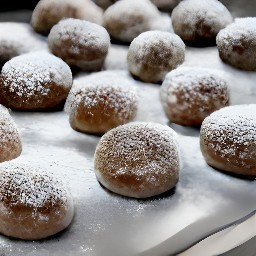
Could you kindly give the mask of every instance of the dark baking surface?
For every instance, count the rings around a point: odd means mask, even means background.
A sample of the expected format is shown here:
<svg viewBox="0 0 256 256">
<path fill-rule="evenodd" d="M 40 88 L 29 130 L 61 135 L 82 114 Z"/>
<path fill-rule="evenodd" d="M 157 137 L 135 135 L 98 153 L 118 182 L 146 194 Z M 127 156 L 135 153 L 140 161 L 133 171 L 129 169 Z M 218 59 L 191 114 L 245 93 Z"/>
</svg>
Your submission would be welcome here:
<svg viewBox="0 0 256 256">
<path fill-rule="evenodd" d="M 26 0 L 22 1 L 16 0 L 13 0 L 9 1 L 4 1 L 4 5 L 3 3 L 0 7 L 0 12 L 12 11 L 28 9 L 26 10 L 33 10 L 38 2 L 38 0 Z"/>
<path fill-rule="evenodd" d="M 93 156 L 99 137 L 75 132 L 69 126 L 67 115 L 63 112 L 43 113 L 23 113 L 15 112 L 11 113 L 20 128 L 24 146 L 21 161 L 37 164 L 54 172 L 67 182 L 71 190 L 76 206 L 76 214 L 72 225 L 65 231 L 51 238 L 38 242 L 26 242 L 0 236 L 0 255 L 11 255 L 16 256 L 31 255 L 90 255 L 94 256 L 109 255 L 143 255 L 150 256 L 175 254 L 187 248 L 206 236 L 224 226 L 252 212 L 256 207 L 256 192 L 255 181 L 245 180 L 221 173 L 206 165 L 201 155 L 198 143 L 199 130 L 168 123 L 159 101 L 159 85 L 142 83 L 138 81 L 134 81 L 138 89 L 140 97 L 138 120 L 158 122 L 164 124 L 168 124 L 178 132 L 180 140 L 183 166 L 179 183 L 174 190 L 161 196 L 145 200 L 139 200 L 122 197 L 109 192 L 99 185 L 93 173 Z M 231 85 L 231 104 L 256 103 L 255 72 L 246 72 L 235 69 L 221 62 L 216 47 L 202 48 L 192 48 L 188 47 L 186 51 L 186 60 L 183 66 L 200 66 L 213 68 L 224 72 Z M 106 61 L 105 68 L 117 72 L 132 80 L 126 71 L 126 58 L 127 46 L 112 45 L 109 55 Z M 239 1 L 224 1 L 235 16 L 246 16 L 255 15 L 256 5 L 251 1 Z M 240 255 L 250 256 L 255 254 L 256 248 L 254 238 L 245 244 L 223 255 L 231 256 Z M 28 21 L 32 11 L 26 10 L 13 13 L 0 13 L 0 20 Z"/>
</svg>

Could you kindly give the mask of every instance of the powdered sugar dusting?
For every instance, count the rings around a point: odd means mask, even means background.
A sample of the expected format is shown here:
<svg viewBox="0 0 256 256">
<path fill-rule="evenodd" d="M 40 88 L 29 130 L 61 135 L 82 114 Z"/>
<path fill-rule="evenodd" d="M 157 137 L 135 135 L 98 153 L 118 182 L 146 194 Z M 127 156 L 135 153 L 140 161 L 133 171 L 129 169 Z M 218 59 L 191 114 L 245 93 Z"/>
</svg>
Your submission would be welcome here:
<svg viewBox="0 0 256 256">
<path fill-rule="evenodd" d="M 118 119 L 125 120 L 132 116 L 136 113 L 137 107 L 137 93 L 135 87 L 131 85 L 131 83 L 120 75 L 114 74 L 110 72 L 106 71 L 104 72 L 100 72 L 84 77 L 80 77 L 74 80 L 74 84 L 70 92 L 65 105 L 65 112 L 70 113 L 71 109 L 77 107 L 81 102 L 89 109 L 91 109 L 91 113 L 93 116 L 93 108 L 101 102 L 106 102 L 107 108 L 112 108 L 114 109 Z M 102 115 L 106 114 L 102 108 Z"/>
<path fill-rule="evenodd" d="M 153 191 L 147 191 L 148 187 L 154 188 L 165 187 L 165 183 L 171 175 L 173 177 L 177 176 L 180 164 L 179 159 L 179 151 L 176 139 L 177 139 L 176 134 L 172 129 L 167 126 L 155 123 L 149 123 L 135 122 L 129 124 L 123 125 L 111 130 L 102 137 L 95 151 L 95 164 L 96 174 L 100 181 L 105 179 L 100 177 L 103 176 L 107 180 L 109 179 L 105 176 L 111 176 L 116 182 L 120 182 L 119 186 L 124 190 L 129 190 L 129 181 L 127 184 L 117 177 L 126 176 L 136 180 L 139 185 L 134 189 L 130 183 L 130 189 L 137 191 L 144 195 L 149 195 Z M 174 177 L 174 180 L 169 183 L 174 185 L 177 181 Z M 102 181 L 105 186 L 107 182 Z M 111 185 L 106 186 L 111 188 Z M 129 180 L 128 178 L 124 180 Z"/>
<path fill-rule="evenodd" d="M 256 119 L 255 115 L 256 111 L 256 107 L 255 103 L 250 105 L 239 105 L 223 108 L 213 113 L 208 117 L 204 121 L 201 128 L 201 138 L 205 144 L 217 154 L 221 157 L 227 159 L 228 163 L 233 156 L 237 156 L 237 160 L 240 166 L 246 165 L 242 160 L 248 158 L 255 159 L 256 124 Z"/>
<path fill-rule="evenodd" d="M 102 27 L 94 23 L 82 20 L 69 18 L 62 20 L 52 28 L 48 37 L 48 45 L 51 51 L 55 54 L 63 59 L 68 63 L 73 65 L 77 65 L 81 61 L 88 62 L 92 62 L 95 60 L 105 58 L 110 44 L 110 39 L 109 35 L 106 30 Z"/>
<path fill-rule="evenodd" d="M 157 30 L 171 32 L 173 33 L 174 32 L 173 30 L 172 23 L 170 15 L 166 14 L 162 14 L 157 18 L 155 18 L 151 20 L 150 30 Z"/>
<path fill-rule="evenodd" d="M 0 138 L 0 142 L 3 143 L 10 141 L 14 141 L 18 142 L 20 141 L 18 132 L 17 127 L 14 121 L 10 115 L 9 112 L 4 106 L 0 105 L 0 134 L 1 134 Z"/>
<path fill-rule="evenodd" d="M 87 20 L 98 24 L 102 24 L 102 17 L 103 13 L 102 9 L 97 6 L 93 1 L 89 0 L 61 0 L 61 2 L 58 0 L 40 0 L 32 13 L 31 23 L 33 27 L 37 32 L 42 33 L 48 33 L 54 24 L 55 25 L 58 21 L 64 18 L 75 18 L 83 20 Z"/>
<path fill-rule="evenodd" d="M 212 112 L 227 105 L 229 100 L 229 94 L 227 81 L 222 77 L 221 73 L 217 70 L 195 67 L 197 68 L 189 67 L 180 67 L 167 74 L 160 90 L 161 99 L 164 107 L 167 112 L 172 112 L 172 115 L 178 115 L 182 113 L 186 113 L 189 115 L 196 115 L 201 120 L 203 119 Z"/>
<path fill-rule="evenodd" d="M 162 79 L 165 74 L 175 68 L 183 62 L 185 57 L 185 45 L 179 36 L 173 33 L 166 32 L 162 31 L 148 31 L 143 33 L 142 33 L 132 41 L 131 45 L 130 45 L 127 57 L 129 70 L 132 74 L 136 75 L 145 81 L 158 81 Z"/>
<path fill-rule="evenodd" d="M 215 38 L 218 32 L 232 22 L 233 18 L 227 9 L 223 4 L 216 0 L 185 0 L 180 2 L 178 6 L 175 7 L 172 13 L 172 20 L 174 31 L 181 36 L 183 40 L 192 41 L 197 40 L 197 36 L 204 38 Z"/>
<path fill-rule="evenodd" d="M 158 10 L 149 0 L 123 0 L 117 2 L 108 8 L 105 12 L 103 18 L 103 24 L 106 28 L 110 34 L 110 35 L 119 40 L 124 41 L 130 42 L 137 36 L 142 32 L 150 30 L 155 26 L 153 22 L 156 18 L 157 19 L 161 18 L 160 12 Z"/>
<path fill-rule="evenodd" d="M 222 39 L 220 38 L 222 37 L 226 37 L 232 35 L 233 39 L 233 40 L 240 39 L 240 38 L 243 34 L 246 37 L 250 37 L 250 36 L 254 38 L 256 37 L 256 18 L 254 17 L 246 17 L 244 18 L 236 18 L 234 22 L 227 26 L 225 29 L 221 30 L 217 38 L 217 41 Z"/>
<path fill-rule="evenodd" d="M 0 25 L 0 60 L 4 62 L 18 55 L 37 50 L 41 50 L 43 49 L 47 50 L 47 44 L 45 39 L 34 32 L 29 24 L 24 23 L 12 22 L 1 22 Z"/>
<path fill-rule="evenodd" d="M 14 121 L 10 115 L 8 111 L 4 106 L 0 105 L 0 147 L 1 155 L 0 160 L 3 161 L 9 160 L 19 156 L 21 152 L 22 149 L 21 142 L 17 127 Z"/>
<path fill-rule="evenodd" d="M 246 18 L 239 18 L 234 20 L 236 21 L 220 31 L 217 36 L 216 41 L 220 56 L 222 60 L 236 67 L 246 70 L 256 70 L 256 45 L 255 41 L 256 35 L 256 17 L 248 17 Z"/>
<path fill-rule="evenodd" d="M 166 46 L 166 50 L 163 46 L 162 53 L 158 53 L 161 55 L 158 57 L 164 57 L 165 52 L 172 48 L 180 48 L 185 51 L 185 46 L 183 42 L 180 38 L 180 37 L 173 33 L 161 31 L 151 31 L 145 32 L 141 34 L 135 39 L 133 41 L 131 45 L 132 45 L 133 51 L 137 51 L 137 55 L 139 59 L 143 58 L 152 45 L 160 45 L 162 44 Z M 168 47 L 167 45 L 169 45 L 169 49 Z"/>
<path fill-rule="evenodd" d="M 17 205 L 24 205 L 27 207 L 32 207 L 36 213 L 39 208 L 50 207 L 56 207 L 60 205 L 67 207 L 68 197 L 68 192 L 62 182 L 58 180 L 52 175 L 42 170 L 36 170 L 32 167 L 21 163 L 17 164 L 11 162 L 7 162 L 0 165 L 0 200 L 5 203 L 11 208 Z"/>
<path fill-rule="evenodd" d="M 58 86 L 62 86 L 67 89 L 71 88 L 72 82 L 72 76 L 70 68 L 60 59 L 48 53 L 39 51 L 39 52 L 30 53 L 19 56 L 14 58 L 9 61 L 3 66 L 1 74 L 2 78 L 2 86 L 8 88 L 9 91 L 15 94 L 20 97 L 24 97 L 24 101 L 29 99 L 38 95 L 39 99 L 43 95 L 47 95 L 51 89 L 48 85 L 51 83 L 54 83 Z"/>
</svg>

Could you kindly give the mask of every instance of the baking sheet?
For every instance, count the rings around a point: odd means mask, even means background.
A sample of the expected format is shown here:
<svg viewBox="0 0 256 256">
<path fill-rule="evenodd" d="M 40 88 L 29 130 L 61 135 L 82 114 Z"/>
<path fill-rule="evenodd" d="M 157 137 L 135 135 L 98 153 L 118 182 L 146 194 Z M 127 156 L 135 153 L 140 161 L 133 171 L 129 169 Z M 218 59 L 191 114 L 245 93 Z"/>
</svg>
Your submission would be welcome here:
<svg viewBox="0 0 256 256">
<path fill-rule="evenodd" d="M 82 134 L 71 129 L 68 122 L 68 117 L 64 112 L 36 113 L 11 112 L 21 131 L 24 151 L 18 161 L 27 162 L 38 165 L 54 172 L 67 182 L 75 201 L 76 209 L 76 214 L 73 222 L 69 229 L 52 238 L 37 242 L 27 242 L 0 237 L 0 252 L 5 255 L 118 255 L 162 255 L 175 254 L 185 249 L 217 228 L 234 221 L 246 215 L 255 209 L 256 203 L 255 193 L 256 193 L 255 181 L 243 180 L 218 172 L 207 165 L 203 159 L 199 149 L 198 128 L 187 128 L 177 125 L 170 124 L 179 134 L 183 165 L 179 182 L 175 189 L 161 196 L 145 200 L 130 199 L 112 193 L 103 188 L 96 180 L 93 170 L 93 159 L 94 151 L 100 137 L 92 135 Z M 230 78 L 232 104 L 255 102 L 253 93 L 256 79 L 256 73 L 239 71 L 224 64 L 219 60 L 217 50 L 213 47 L 202 49 L 187 48 L 187 57 L 184 65 L 208 66 L 219 69 L 224 69 Z M 168 124 L 159 100 L 159 84 L 146 84 L 138 81 L 134 81 L 138 89 L 140 97 L 139 110 L 137 120 L 158 122 L 164 124 Z M 133 81 L 126 71 L 114 70 L 124 76 Z M 113 63 L 106 61 L 106 68 L 114 68 Z M 118 51 L 126 52 L 127 48 L 118 46 Z M 113 55 L 117 57 L 115 46 L 111 50 Z M 119 56 L 119 64 L 126 61 Z M 115 63 L 115 57 L 110 58 Z"/>
<path fill-rule="evenodd" d="M 98 183 L 93 172 L 93 157 L 95 149 L 100 137 L 77 132 L 71 129 L 68 122 L 68 117 L 64 112 L 34 113 L 10 112 L 18 125 L 22 136 L 23 150 L 22 156 L 16 160 L 37 165 L 55 173 L 59 178 L 67 182 L 74 199 L 76 212 L 72 223 L 68 229 L 53 237 L 39 241 L 28 242 L 0 236 L 0 255 L 27 256 L 56 255 L 89 255 L 93 256 L 114 255 L 174 255 L 184 250 L 217 229 L 250 213 L 256 208 L 256 192 L 255 181 L 245 180 L 221 173 L 208 166 L 203 159 L 199 147 L 199 129 L 184 127 L 169 123 L 165 116 L 159 100 L 159 84 L 146 84 L 132 79 L 126 71 L 126 60 L 127 46 L 112 45 L 110 52 L 105 64 L 105 69 L 112 70 L 134 81 L 139 91 L 140 99 L 137 120 L 157 122 L 170 125 L 179 135 L 183 164 L 179 182 L 175 189 L 158 197 L 142 200 L 127 198 L 109 192 Z M 221 62 L 216 47 L 200 48 L 187 48 L 185 66 L 197 66 L 214 68 L 224 72 L 230 84 L 231 104 L 256 103 L 256 72 L 248 72 L 235 69 Z"/>
</svg>

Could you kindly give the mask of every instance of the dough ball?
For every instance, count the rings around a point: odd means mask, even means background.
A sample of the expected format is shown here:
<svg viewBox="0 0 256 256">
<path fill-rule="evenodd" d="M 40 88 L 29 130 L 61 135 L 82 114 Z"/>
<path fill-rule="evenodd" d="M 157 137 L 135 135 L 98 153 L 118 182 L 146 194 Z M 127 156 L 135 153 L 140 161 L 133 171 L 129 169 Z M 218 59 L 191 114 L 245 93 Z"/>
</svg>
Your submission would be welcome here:
<svg viewBox="0 0 256 256">
<path fill-rule="evenodd" d="M 101 8 L 96 5 L 93 1 L 89 0 L 40 0 L 36 6 L 32 14 L 31 23 L 32 26 L 36 32 L 44 34 L 48 34 L 53 26 L 63 19 L 68 18 L 73 18 L 90 21 L 101 25 L 102 23 L 103 12 Z"/>
<path fill-rule="evenodd" d="M 165 31 L 173 33 L 174 32 L 173 30 L 171 18 L 167 13 L 164 13 L 159 16 L 159 17 L 152 20 L 151 25 L 151 29 L 149 30 L 156 30 Z"/>
<path fill-rule="evenodd" d="M 72 74 L 68 65 L 60 59 L 51 54 L 44 52 L 35 52 L 22 55 L 14 58 L 7 62 L 3 67 L 0 76 L 0 88 L 1 92 L 0 97 L 0 103 L 11 109 L 24 111 L 29 110 L 35 110 L 33 111 L 59 108 L 59 107 L 63 105 L 72 85 Z"/>
<path fill-rule="evenodd" d="M 20 138 L 17 127 L 14 121 L 10 115 L 8 111 L 4 106 L 0 105 L 0 162 L 2 162 L 10 160 L 16 158 L 21 154 L 22 150 L 22 146 Z"/>
<path fill-rule="evenodd" d="M 162 11 L 167 12 L 171 12 L 175 6 L 177 6 L 179 4 L 180 0 L 151 0 L 158 8 L 159 9 Z"/>
<path fill-rule="evenodd" d="M 256 107 L 255 103 L 250 105 L 237 105 L 223 108 L 213 113 L 203 121 L 200 133 L 200 141 L 202 153 L 207 163 L 213 167 L 228 172 L 237 174 L 255 176 L 256 174 L 256 143 L 255 145 L 256 137 Z"/>
<path fill-rule="evenodd" d="M 167 74 L 160 90 L 161 101 L 166 114 L 170 121 L 181 125 L 196 126 L 200 126 L 204 119 L 213 112 L 228 105 L 229 101 L 229 94 L 227 81 L 220 76 L 216 71 L 210 69 L 194 67 L 181 67 L 175 70 L 174 70 Z"/>
<path fill-rule="evenodd" d="M 94 2 L 99 6 L 105 10 L 106 9 L 111 5 L 117 1 L 115 0 L 95 0 Z"/>
<path fill-rule="evenodd" d="M 180 165 L 179 152 L 177 141 L 177 135 L 170 127 L 155 123 L 137 122 L 123 125 L 111 130 L 104 135 L 99 142 L 96 149 L 94 158 L 95 172 L 97 178 L 100 183 L 108 189 L 118 194 L 131 197 L 140 198 L 144 198 L 157 195 L 167 191 L 174 187 L 178 181 Z"/>
<path fill-rule="evenodd" d="M 224 29 L 220 31 L 218 35 L 216 40 L 219 53 L 221 59 L 225 62 L 237 68 L 244 69 L 242 70 L 256 71 L 256 17 L 249 17 L 247 18 L 242 18 L 236 19 L 234 23 L 231 24 Z"/>
<path fill-rule="evenodd" d="M 216 36 L 220 30 L 224 28 L 233 21 L 232 17 L 230 13 L 227 9 L 223 4 L 216 0 L 183 0 L 174 9 L 171 16 L 174 31 L 181 37 L 186 44 L 191 45 L 197 46 L 201 46 L 216 45 Z"/>
<path fill-rule="evenodd" d="M 146 82 L 157 82 L 163 79 L 166 74 L 177 67 L 182 64 L 185 58 L 185 46 L 183 42 L 180 37 L 172 33 L 161 31 L 148 31 L 141 34 L 132 41 L 129 48 L 127 58 L 128 64 L 128 68 L 131 74 Z"/>
<path fill-rule="evenodd" d="M 72 128 L 81 132 L 98 133 L 104 133 L 113 128 L 131 121 L 135 118 L 137 111 L 137 93 L 134 87 L 125 79 L 120 76 L 112 74 L 106 71 L 90 75 L 84 78 L 79 78 L 75 80 L 66 102 L 65 109 L 69 116 L 69 121 Z"/>
<path fill-rule="evenodd" d="M 30 25 L 25 23 L 11 22 L 1 22 L 0 25 L 0 67 L 6 62 L 12 58 L 22 54 L 43 49 L 47 50 L 47 43 L 45 38 L 37 34 L 31 29 Z"/>
<path fill-rule="evenodd" d="M 69 18 L 61 21 L 52 28 L 48 37 L 48 45 L 51 52 L 65 61 L 68 65 L 77 67 L 83 70 L 88 71 L 93 71 L 101 69 L 109 49 L 110 43 L 110 39 L 109 35 L 106 30 L 102 27 L 96 24 L 90 22 L 77 19 L 73 19 Z"/>
<path fill-rule="evenodd" d="M 27 240 L 35 240 L 45 238 L 55 234 L 66 228 L 70 223 L 73 217 L 73 201 L 70 193 L 61 181 L 52 175 L 42 170 L 37 170 L 31 166 L 18 164 L 11 161 L 0 165 L 0 233 L 12 237 Z"/>
<path fill-rule="evenodd" d="M 162 11 L 167 12 L 171 12 L 176 5 L 181 1 L 179 0 L 151 0 L 152 3 L 156 6 Z M 95 3 L 99 6 L 104 9 L 106 9 L 113 4 L 120 0 L 95 0 Z"/>
<path fill-rule="evenodd" d="M 156 7 L 148 0 L 123 0 L 117 2 L 109 7 L 105 12 L 103 16 L 103 25 L 108 31 L 112 38 L 125 42 L 130 42 L 141 33 L 146 31 L 151 30 L 151 25 L 154 20 L 160 18 L 160 13 Z"/>
</svg>

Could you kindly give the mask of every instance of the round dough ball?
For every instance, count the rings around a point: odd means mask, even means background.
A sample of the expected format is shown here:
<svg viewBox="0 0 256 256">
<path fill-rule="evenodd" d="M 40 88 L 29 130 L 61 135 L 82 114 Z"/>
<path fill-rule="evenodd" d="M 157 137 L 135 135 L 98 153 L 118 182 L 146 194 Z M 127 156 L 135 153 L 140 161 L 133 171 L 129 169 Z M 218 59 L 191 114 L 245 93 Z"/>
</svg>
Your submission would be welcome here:
<svg viewBox="0 0 256 256">
<path fill-rule="evenodd" d="M 6 62 L 12 58 L 22 54 L 43 49 L 47 50 L 47 43 L 45 38 L 37 34 L 32 30 L 30 25 L 25 23 L 11 22 L 1 22 L 0 25 L 0 67 Z"/>
<path fill-rule="evenodd" d="M 181 0 L 151 0 L 158 8 L 159 9 L 162 11 L 167 12 L 171 12 L 175 6 L 177 6 L 180 1 Z"/>
<path fill-rule="evenodd" d="M 185 45 L 179 36 L 172 33 L 161 31 L 148 31 L 141 34 L 132 41 L 129 48 L 127 58 L 128 64 L 128 68 L 131 74 L 146 82 L 157 82 L 163 79 L 166 74 L 170 71 L 174 69 L 184 62 L 185 56 Z"/>
<path fill-rule="evenodd" d="M 31 23 L 32 26 L 36 32 L 44 34 L 48 34 L 52 27 L 56 24 L 61 20 L 67 18 L 73 18 L 90 21 L 102 25 L 103 12 L 101 8 L 96 5 L 93 1 L 89 0 L 40 0 L 36 6 L 32 14 Z"/>
<path fill-rule="evenodd" d="M 167 74 L 160 90 L 161 103 L 169 120 L 173 122 L 181 125 L 196 126 L 200 126 L 205 117 L 217 110 L 228 105 L 229 101 L 229 96 L 228 85 L 225 79 L 224 79 L 215 71 L 207 68 L 189 67 L 181 67 L 175 70 L 174 70 Z"/>
<path fill-rule="evenodd" d="M 0 165 L 0 233 L 1 233 L 7 236 L 28 240 L 35 240 L 45 238 L 55 234 L 66 228 L 72 221 L 74 209 L 71 195 L 67 189 L 61 181 L 52 175 L 42 170 L 36 170 L 32 167 L 23 164 L 10 162 L 5 163 Z"/>
<path fill-rule="evenodd" d="M 4 106 L 0 105 L 0 162 L 2 162 L 10 160 L 16 158 L 21 154 L 22 150 L 22 146 L 20 138 L 17 127 L 14 121 L 10 115 L 8 111 Z"/>
<path fill-rule="evenodd" d="M 103 16 L 103 25 L 108 31 L 112 38 L 125 42 L 130 42 L 141 33 L 146 31 L 151 30 L 151 23 L 156 19 L 160 18 L 160 13 L 156 7 L 148 0 L 123 0 L 117 2 L 109 7 L 105 12 Z"/>
<path fill-rule="evenodd" d="M 99 6 L 105 10 L 106 9 L 111 5 L 115 3 L 117 1 L 115 0 L 94 0 L 95 3 Z"/>
<path fill-rule="evenodd" d="M 109 35 L 106 30 L 102 27 L 96 24 L 82 20 L 74 19 L 69 18 L 61 21 L 52 28 L 48 37 L 48 45 L 51 52 L 62 59 L 71 66 L 75 66 L 83 70 L 88 71 L 93 71 L 101 69 L 109 49 L 110 43 L 110 39 Z"/>
<path fill-rule="evenodd" d="M 164 13 L 159 16 L 159 17 L 152 20 L 151 25 L 151 29 L 149 30 L 156 30 L 165 31 L 169 32 L 174 33 L 172 25 L 171 16 L 166 13 Z"/>
<path fill-rule="evenodd" d="M 138 198 L 144 198 L 157 195 L 167 191 L 174 187 L 178 181 L 180 165 L 179 151 L 177 143 L 177 135 L 170 127 L 155 123 L 135 122 L 129 124 L 123 125 L 109 131 L 101 138 L 96 148 L 94 159 L 95 171 L 96 176 L 99 182 L 108 189 L 121 195 Z"/>
<path fill-rule="evenodd" d="M 202 154 L 208 164 L 220 170 L 232 173 L 244 175 L 256 176 L 256 143 L 255 145 L 256 137 L 256 104 L 252 104 L 250 105 L 237 105 L 223 108 L 213 113 L 203 121 L 200 133 L 200 141 Z"/>
<path fill-rule="evenodd" d="M 241 18 L 234 20 L 236 21 L 225 28 L 225 29 L 221 30 L 217 36 L 216 40 L 220 58 L 225 62 L 237 68 L 244 69 L 242 70 L 256 71 L 256 17 L 249 17 L 247 18 Z"/>
<path fill-rule="evenodd" d="M 167 12 L 171 12 L 176 5 L 181 1 L 179 0 L 151 0 L 151 2 L 155 5 L 162 11 Z M 101 8 L 106 9 L 113 4 L 120 0 L 95 0 L 95 3 L 101 7 Z"/>
<path fill-rule="evenodd" d="M 227 9 L 223 4 L 216 0 L 183 0 L 174 8 L 171 16 L 173 28 L 175 32 L 182 38 L 185 43 L 189 45 L 201 46 L 216 45 L 216 36 L 220 30 L 224 28 L 231 23 L 233 19 L 230 13 Z"/>
<path fill-rule="evenodd" d="M 100 72 L 84 78 L 80 78 L 74 81 L 74 84 L 70 92 L 65 105 L 65 110 L 69 115 L 69 121 L 72 128 L 77 131 L 93 133 L 104 133 L 113 128 L 131 121 L 135 118 L 137 111 L 137 94 L 135 88 L 132 86 L 124 79 L 116 75 L 112 75 L 107 72 Z"/>
<path fill-rule="evenodd" d="M 51 54 L 44 52 L 35 52 L 22 55 L 14 58 L 7 62 L 3 67 L 0 76 L 0 88 L 1 92 L 0 99 L 0 103 L 11 109 L 24 111 L 29 110 L 37 110 L 56 109 L 63 105 L 72 85 L 72 74 L 68 65 L 60 59 Z"/>
</svg>

